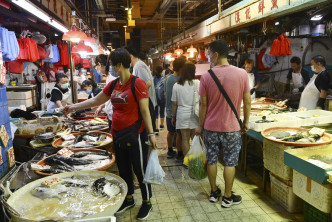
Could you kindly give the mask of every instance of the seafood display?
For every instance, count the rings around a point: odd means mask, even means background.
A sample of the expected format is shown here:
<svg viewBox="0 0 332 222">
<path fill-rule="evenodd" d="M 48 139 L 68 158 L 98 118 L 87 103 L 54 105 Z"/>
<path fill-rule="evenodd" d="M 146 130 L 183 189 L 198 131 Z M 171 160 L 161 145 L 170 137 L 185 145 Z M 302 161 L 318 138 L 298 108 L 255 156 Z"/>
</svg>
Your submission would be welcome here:
<svg viewBox="0 0 332 222">
<path fill-rule="evenodd" d="M 274 139 L 288 142 L 307 143 L 315 143 L 315 142 L 320 140 L 321 136 L 324 134 L 324 130 L 316 128 L 312 128 L 308 133 L 308 131 L 293 133 L 295 132 L 290 132 L 284 131 L 274 132 L 268 135 L 269 137 Z"/>
<path fill-rule="evenodd" d="M 296 146 L 306 146 L 321 145 L 330 143 L 332 141 L 332 137 L 330 134 L 326 133 L 324 129 L 317 128 L 315 127 L 310 130 L 306 129 L 299 128 L 283 127 L 273 127 L 275 128 L 270 128 L 263 131 L 262 134 L 263 137 L 274 142 L 275 142 L 287 145 Z"/>
<path fill-rule="evenodd" d="M 61 136 L 61 138 L 57 140 L 53 143 L 55 148 L 71 148 L 69 149 L 86 148 L 97 147 L 106 145 L 112 142 L 112 138 L 110 134 L 99 132 L 87 132 L 85 133 L 75 134 L 70 134 Z"/>
<path fill-rule="evenodd" d="M 99 118 L 93 118 L 95 119 L 85 120 L 80 120 L 68 119 L 64 120 L 64 124 L 67 125 L 65 126 L 75 132 L 84 131 L 99 130 L 103 130 L 108 129 L 108 122 L 103 120 Z"/>
<path fill-rule="evenodd" d="M 40 180 L 32 186 L 31 185 L 26 188 L 24 192 L 21 192 L 10 201 L 13 208 L 25 219 L 36 221 L 71 221 L 99 213 L 115 207 L 115 211 L 119 208 L 124 198 L 126 190 L 126 185 L 120 180 L 107 174 L 104 175 L 92 173 L 88 175 L 75 175 L 63 177 L 54 177 Z M 17 197 L 25 201 L 17 201 Z M 30 204 L 25 204 L 27 200 Z"/>
<path fill-rule="evenodd" d="M 61 173 L 66 172 L 86 170 L 98 170 L 102 169 L 102 170 L 106 169 L 111 166 L 114 162 L 113 158 L 113 154 L 106 151 L 97 150 L 91 151 L 85 151 L 77 150 L 73 152 L 65 148 L 57 152 L 57 154 L 49 156 L 35 164 L 31 164 L 31 168 L 36 171 L 36 173 L 44 175 L 48 175 Z"/>
</svg>

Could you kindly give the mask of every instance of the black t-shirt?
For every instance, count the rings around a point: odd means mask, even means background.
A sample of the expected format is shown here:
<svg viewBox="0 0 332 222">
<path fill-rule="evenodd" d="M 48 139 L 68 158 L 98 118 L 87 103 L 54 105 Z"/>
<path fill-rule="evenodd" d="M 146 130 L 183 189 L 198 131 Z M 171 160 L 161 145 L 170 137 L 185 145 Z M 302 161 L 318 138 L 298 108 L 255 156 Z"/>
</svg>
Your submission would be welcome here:
<svg viewBox="0 0 332 222">
<path fill-rule="evenodd" d="M 53 87 L 58 88 L 57 89 L 53 89 L 52 89 L 51 93 L 51 97 L 50 101 L 54 102 L 55 103 L 57 101 L 61 101 L 62 99 L 62 94 L 66 93 L 66 91 L 67 93 L 69 89 L 63 90 L 63 88 L 62 90 L 60 86 L 59 88 L 57 84 Z M 60 90 L 61 90 L 61 92 L 59 91 Z M 59 89 L 59 90 L 57 90 L 58 89 Z"/>
<path fill-rule="evenodd" d="M 330 79 L 329 74 L 327 70 L 322 71 L 320 74 L 319 73 L 315 80 L 315 84 L 317 88 L 319 91 L 323 90 L 327 90 L 329 89 Z"/>
<path fill-rule="evenodd" d="M 308 71 L 304 70 L 306 69 L 301 68 L 301 75 L 304 81 L 304 82 L 306 86 L 310 80 L 309 74 Z M 292 80 L 292 77 L 293 69 L 289 69 L 289 71 L 287 75 L 287 79 L 290 80 Z"/>
<path fill-rule="evenodd" d="M 92 93 L 94 97 L 95 97 L 103 90 L 97 87 L 93 89 L 91 94 L 89 95 L 88 99 L 92 98 Z"/>
</svg>

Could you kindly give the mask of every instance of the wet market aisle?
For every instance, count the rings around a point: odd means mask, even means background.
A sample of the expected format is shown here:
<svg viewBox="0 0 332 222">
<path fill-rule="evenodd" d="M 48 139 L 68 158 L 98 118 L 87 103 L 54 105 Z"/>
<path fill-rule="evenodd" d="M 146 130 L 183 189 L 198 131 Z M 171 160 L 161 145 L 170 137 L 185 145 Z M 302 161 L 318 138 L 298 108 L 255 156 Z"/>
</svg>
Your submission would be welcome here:
<svg viewBox="0 0 332 222">
<path fill-rule="evenodd" d="M 210 187 L 207 177 L 203 180 L 199 181 L 192 180 L 187 174 L 187 170 L 174 161 L 175 159 L 168 160 L 166 157 L 167 148 L 166 137 L 167 130 L 165 129 L 157 136 L 159 160 L 166 174 L 164 185 L 152 185 L 153 195 L 151 200 L 153 207 L 152 211 L 146 221 L 178 222 L 197 222 L 215 222 L 222 221 L 229 222 L 233 221 L 236 222 L 243 221 L 247 222 L 256 221 L 266 222 L 279 221 L 303 221 L 303 216 L 296 214 L 290 214 L 273 200 L 252 182 L 249 178 L 244 176 L 242 172 L 237 172 L 233 189 L 234 193 L 242 195 L 242 203 L 226 209 L 221 207 L 221 200 L 217 203 L 211 203 L 207 200 L 210 193 Z M 117 216 L 117 222 L 124 222 L 137 221 L 136 217 L 142 201 L 141 197 L 140 190 L 136 188 L 134 198 L 137 206 Z M 224 194 L 223 168 L 222 164 L 218 163 L 218 170 L 217 183 Z"/>
</svg>

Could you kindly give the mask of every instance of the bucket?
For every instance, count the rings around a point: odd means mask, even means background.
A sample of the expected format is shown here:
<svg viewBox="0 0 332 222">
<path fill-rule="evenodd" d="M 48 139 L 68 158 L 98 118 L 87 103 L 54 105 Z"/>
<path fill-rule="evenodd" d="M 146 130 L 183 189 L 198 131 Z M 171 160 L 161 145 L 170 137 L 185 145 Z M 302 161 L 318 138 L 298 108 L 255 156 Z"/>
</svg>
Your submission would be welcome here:
<svg viewBox="0 0 332 222">
<path fill-rule="evenodd" d="M 321 36 L 325 34 L 325 25 L 323 24 L 318 24 L 320 25 L 313 26 L 311 32 L 312 36 Z"/>
</svg>

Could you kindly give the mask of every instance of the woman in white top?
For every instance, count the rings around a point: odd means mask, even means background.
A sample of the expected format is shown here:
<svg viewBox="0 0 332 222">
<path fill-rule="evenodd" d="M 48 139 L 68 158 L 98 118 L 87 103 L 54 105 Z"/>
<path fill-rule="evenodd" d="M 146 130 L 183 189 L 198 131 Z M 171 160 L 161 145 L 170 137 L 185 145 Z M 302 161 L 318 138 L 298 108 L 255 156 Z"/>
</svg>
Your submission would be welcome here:
<svg viewBox="0 0 332 222">
<path fill-rule="evenodd" d="M 198 121 L 195 116 L 194 111 L 194 107 L 195 101 L 199 101 L 198 94 L 199 81 L 194 79 L 195 77 L 195 70 L 196 68 L 194 64 L 187 62 L 183 67 L 181 73 L 179 81 L 174 85 L 171 99 L 173 103 L 172 108 L 172 122 L 173 126 L 176 122 L 176 129 L 180 129 L 182 137 L 182 144 L 183 154 L 186 155 L 189 150 L 189 140 L 194 137 L 195 133 L 195 129 L 198 125 Z"/>
</svg>

